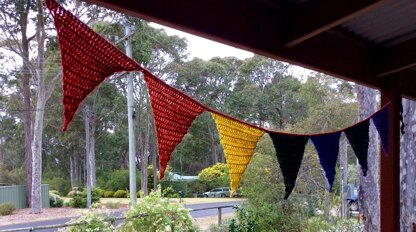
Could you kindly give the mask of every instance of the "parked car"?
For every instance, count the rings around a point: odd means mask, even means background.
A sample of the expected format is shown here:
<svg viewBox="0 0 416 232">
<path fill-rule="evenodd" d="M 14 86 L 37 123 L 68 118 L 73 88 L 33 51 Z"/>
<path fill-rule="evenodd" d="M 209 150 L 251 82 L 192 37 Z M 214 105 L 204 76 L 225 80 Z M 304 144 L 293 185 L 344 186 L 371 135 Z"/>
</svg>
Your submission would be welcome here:
<svg viewBox="0 0 416 232">
<path fill-rule="evenodd" d="M 231 191 L 229 187 L 223 187 L 219 188 L 216 188 L 204 193 L 203 192 L 203 197 L 229 197 Z"/>
<path fill-rule="evenodd" d="M 358 191 L 356 187 L 352 184 L 348 184 L 345 186 L 346 192 L 346 199 L 348 203 L 348 208 L 350 217 L 351 216 L 358 215 L 359 210 L 358 197 Z"/>
</svg>

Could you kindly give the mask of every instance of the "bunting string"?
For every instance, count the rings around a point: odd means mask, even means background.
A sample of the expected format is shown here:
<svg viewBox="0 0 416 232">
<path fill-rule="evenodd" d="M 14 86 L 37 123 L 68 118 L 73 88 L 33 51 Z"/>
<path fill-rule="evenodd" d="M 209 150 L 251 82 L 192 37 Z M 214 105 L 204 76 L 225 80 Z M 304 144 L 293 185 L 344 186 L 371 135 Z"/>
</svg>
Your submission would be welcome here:
<svg viewBox="0 0 416 232">
<path fill-rule="evenodd" d="M 295 187 L 296 180 L 302 161 L 306 144 L 310 137 L 317 151 L 322 166 L 331 189 L 334 180 L 336 163 L 339 151 L 339 140 L 341 133 L 345 133 L 359 161 L 365 176 L 368 168 L 367 158 L 368 154 L 368 137 L 369 119 L 373 120 L 375 126 L 380 136 L 383 149 L 386 155 L 388 151 L 388 116 L 390 107 L 389 103 L 369 117 L 351 126 L 337 131 L 317 134 L 293 134 L 273 131 L 250 124 L 224 114 L 206 106 L 164 82 L 125 54 L 62 7 L 54 0 L 45 0 L 46 4 L 52 15 L 57 32 L 63 73 L 63 97 L 64 119 L 62 130 L 66 131 L 80 104 L 94 89 L 108 77 L 116 72 L 131 71 L 139 71 L 143 73 L 150 97 L 157 138 L 160 168 L 160 178 L 164 178 L 164 172 L 174 149 L 182 140 L 195 118 L 206 110 L 210 112 L 217 126 L 230 174 L 230 184 L 232 192 L 236 191 L 242 176 L 251 160 L 255 148 L 262 135 L 266 132 L 270 135 L 274 145 L 278 162 L 283 176 L 286 188 L 284 198 L 287 199 Z"/>
</svg>

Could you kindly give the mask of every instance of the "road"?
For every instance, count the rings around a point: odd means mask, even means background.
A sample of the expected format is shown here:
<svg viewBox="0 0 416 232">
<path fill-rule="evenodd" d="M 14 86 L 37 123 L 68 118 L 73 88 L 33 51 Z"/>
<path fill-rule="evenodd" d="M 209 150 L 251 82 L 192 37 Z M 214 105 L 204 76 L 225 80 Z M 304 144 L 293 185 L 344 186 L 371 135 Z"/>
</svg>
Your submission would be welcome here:
<svg viewBox="0 0 416 232">
<path fill-rule="evenodd" d="M 0 231 L 12 229 L 35 227 L 50 225 L 64 224 L 73 218 L 62 218 L 60 219 L 56 219 L 26 223 L 10 225 L 0 226 Z M 185 205 L 184 206 L 189 209 L 197 209 L 222 206 L 233 205 L 241 204 L 241 201 L 234 201 L 232 202 L 220 202 L 208 203 Z M 218 209 L 208 209 L 210 210 L 192 211 L 190 213 L 193 218 L 198 218 L 218 215 Z M 222 208 L 222 214 L 230 213 L 234 212 L 234 209 L 230 208 Z M 120 217 L 127 210 L 121 210 L 111 215 L 116 217 Z M 53 232 L 58 230 L 56 229 L 46 229 L 42 230 L 36 230 L 36 232 Z"/>
</svg>

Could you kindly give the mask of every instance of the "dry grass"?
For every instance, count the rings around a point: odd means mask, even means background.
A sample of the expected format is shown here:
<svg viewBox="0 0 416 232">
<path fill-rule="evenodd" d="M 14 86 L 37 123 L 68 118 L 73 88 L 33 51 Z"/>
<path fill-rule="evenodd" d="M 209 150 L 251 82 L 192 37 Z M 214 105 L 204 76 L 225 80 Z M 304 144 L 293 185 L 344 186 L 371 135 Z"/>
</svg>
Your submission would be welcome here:
<svg viewBox="0 0 416 232">
<path fill-rule="evenodd" d="M 209 232 L 209 227 L 213 224 L 218 225 L 218 216 L 216 215 L 214 216 L 210 216 L 206 217 L 196 218 L 193 219 L 195 224 L 200 228 L 202 232 Z M 231 218 L 233 215 L 233 213 L 222 214 L 222 222 L 223 222 L 227 219 Z"/>
</svg>

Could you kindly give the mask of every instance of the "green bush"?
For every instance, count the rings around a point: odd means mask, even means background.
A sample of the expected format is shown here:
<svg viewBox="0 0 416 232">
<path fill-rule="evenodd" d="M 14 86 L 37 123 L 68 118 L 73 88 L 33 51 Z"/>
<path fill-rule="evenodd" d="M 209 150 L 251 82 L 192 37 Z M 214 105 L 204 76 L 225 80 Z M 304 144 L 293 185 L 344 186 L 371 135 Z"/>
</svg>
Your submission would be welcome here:
<svg viewBox="0 0 416 232">
<path fill-rule="evenodd" d="M 113 197 L 118 198 L 127 198 L 128 196 L 128 192 L 125 190 L 118 190 L 114 193 Z"/>
<path fill-rule="evenodd" d="M 178 192 L 174 190 L 170 185 L 169 187 L 165 188 L 162 193 L 162 197 L 171 198 L 178 198 L 180 197 Z"/>
<path fill-rule="evenodd" d="M 50 206 L 50 207 L 54 208 L 58 208 L 62 207 L 64 202 L 62 201 L 64 200 L 59 197 L 59 196 L 54 194 L 50 194 L 49 198 Z"/>
<path fill-rule="evenodd" d="M 101 180 L 103 186 L 99 185 L 104 189 L 114 191 L 116 191 L 120 189 L 129 189 L 129 170 L 127 169 L 122 169 L 120 170 L 116 170 L 112 172 L 107 176 L 108 180 Z M 136 185 L 140 187 L 140 173 L 136 171 Z"/>
<path fill-rule="evenodd" d="M 104 197 L 104 194 L 106 191 L 98 187 L 97 186 L 96 191 L 98 191 L 100 195 L 100 197 Z"/>
<path fill-rule="evenodd" d="M 49 193 L 51 195 L 55 195 L 60 196 L 62 195 L 58 192 L 60 191 L 54 190 L 50 190 Z"/>
<path fill-rule="evenodd" d="M 66 231 L 75 232 L 84 232 L 93 231 L 108 232 L 112 232 L 116 230 L 114 228 L 109 221 L 104 221 L 105 217 L 104 215 L 100 216 L 94 213 L 90 212 L 76 219 L 69 221 L 68 224 L 71 223 L 78 223 L 78 225 L 67 228 Z"/>
<path fill-rule="evenodd" d="M 112 198 L 114 195 L 114 191 L 105 191 L 102 196 L 102 197 L 107 198 Z"/>
<path fill-rule="evenodd" d="M 82 192 L 77 191 L 77 192 L 72 195 L 72 199 L 69 201 L 68 206 L 74 207 L 77 208 L 86 208 L 87 206 L 87 192 L 85 188 Z M 93 189 L 91 193 L 92 197 L 92 203 L 100 202 L 99 201 L 100 197 L 100 193 L 99 190 L 95 189 Z"/>
<path fill-rule="evenodd" d="M 49 189 L 51 189 L 55 190 L 64 195 L 66 195 L 70 189 L 71 187 L 70 182 L 68 179 L 60 177 L 52 177 L 51 179 L 45 178 L 45 179 L 41 181 L 46 184 L 49 184 Z"/>
<path fill-rule="evenodd" d="M 198 231 L 197 227 L 194 226 L 188 210 L 181 205 L 177 204 L 171 204 L 168 199 L 161 197 L 160 185 L 157 190 L 152 192 L 141 200 L 135 207 L 127 212 L 126 224 L 122 229 L 122 231 L 165 231 L 188 232 Z M 138 217 L 144 214 L 148 215 L 144 217 Z"/>
<path fill-rule="evenodd" d="M 67 197 L 72 197 L 76 194 L 80 194 L 82 192 L 80 192 L 78 187 L 74 187 L 71 191 L 67 193 Z"/>
<path fill-rule="evenodd" d="M 20 168 L 14 169 L 10 169 L 5 166 L 7 165 L 0 165 L 0 183 L 13 184 L 15 185 L 20 184 L 25 184 L 25 182 L 24 169 Z"/>
<path fill-rule="evenodd" d="M 202 191 L 206 191 L 214 188 L 228 186 L 230 182 L 229 173 L 229 171 L 226 165 L 222 163 L 218 163 L 210 167 L 203 169 L 198 175 L 198 179 L 200 183 L 206 186 L 204 190 Z"/>
<path fill-rule="evenodd" d="M 5 203 L 0 204 L 0 215 L 2 215 L 3 216 L 12 214 L 12 213 L 15 209 L 15 207 L 13 203 L 9 202 L 5 202 Z"/>
<path fill-rule="evenodd" d="M 243 205 L 251 220 L 254 224 L 255 231 L 302 231 L 304 215 L 301 212 L 300 207 L 294 195 L 292 194 L 288 201 L 283 201 L 284 191 L 284 187 L 282 177 L 278 168 L 276 157 L 274 156 L 255 153 L 244 175 L 242 189 L 242 193 L 247 199 Z"/>
</svg>

